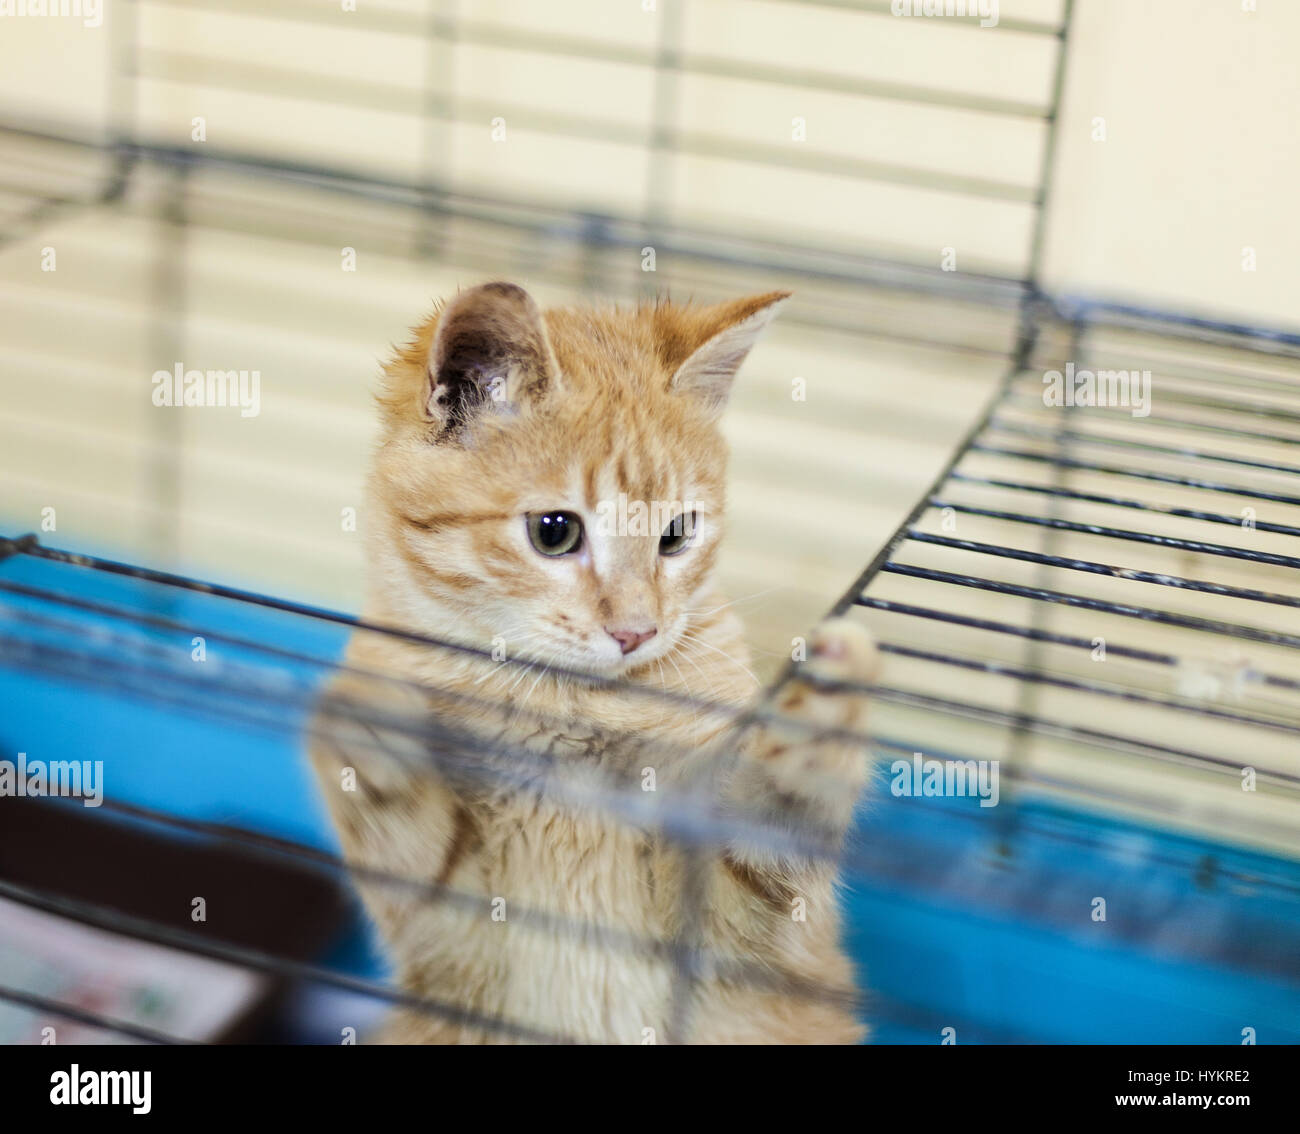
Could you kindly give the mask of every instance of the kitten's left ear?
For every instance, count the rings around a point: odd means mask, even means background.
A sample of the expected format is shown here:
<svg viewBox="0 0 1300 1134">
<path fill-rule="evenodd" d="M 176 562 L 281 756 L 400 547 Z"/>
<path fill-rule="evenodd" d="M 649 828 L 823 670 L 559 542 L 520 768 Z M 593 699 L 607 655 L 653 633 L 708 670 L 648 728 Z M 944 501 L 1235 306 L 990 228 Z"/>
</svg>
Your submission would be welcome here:
<svg viewBox="0 0 1300 1134">
<path fill-rule="evenodd" d="M 762 332 L 778 313 L 792 293 L 788 291 L 778 291 L 724 303 L 704 309 L 701 313 L 705 338 L 677 368 L 670 382 L 672 392 L 693 396 L 699 400 L 712 416 L 717 417 L 724 407 L 737 371 Z"/>
<path fill-rule="evenodd" d="M 558 384 L 558 368 L 541 312 L 531 296 L 518 285 L 497 281 L 460 292 L 446 304 L 439 317 L 428 355 L 426 385 L 422 408 L 425 418 L 441 426 L 444 437 L 459 434 L 477 415 L 489 409 L 518 409 L 537 400 Z"/>
</svg>

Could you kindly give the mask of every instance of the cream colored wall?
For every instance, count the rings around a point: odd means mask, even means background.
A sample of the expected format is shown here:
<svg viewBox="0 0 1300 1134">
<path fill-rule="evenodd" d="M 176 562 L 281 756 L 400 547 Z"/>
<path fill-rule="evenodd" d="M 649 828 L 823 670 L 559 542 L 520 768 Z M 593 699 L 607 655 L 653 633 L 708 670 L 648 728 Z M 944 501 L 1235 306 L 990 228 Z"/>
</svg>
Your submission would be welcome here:
<svg viewBox="0 0 1300 1134">
<path fill-rule="evenodd" d="M 1255 0 L 1081 0 L 1074 34 L 1048 253 L 1048 281 L 1060 289 L 1230 317 L 1268 326 L 1300 327 L 1300 297 L 1296 269 L 1300 256 L 1295 187 L 1300 180 L 1300 147 L 1296 141 L 1296 112 L 1300 102 L 1300 69 L 1295 64 L 1300 35 L 1300 4 L 1286 2 Z M 1255 248 L 1257 269 L 1243 272 L 1243 249 Z M 1105 142 L 1091 141 L 1096 117 L 1105 119 Z"/>
</svg>

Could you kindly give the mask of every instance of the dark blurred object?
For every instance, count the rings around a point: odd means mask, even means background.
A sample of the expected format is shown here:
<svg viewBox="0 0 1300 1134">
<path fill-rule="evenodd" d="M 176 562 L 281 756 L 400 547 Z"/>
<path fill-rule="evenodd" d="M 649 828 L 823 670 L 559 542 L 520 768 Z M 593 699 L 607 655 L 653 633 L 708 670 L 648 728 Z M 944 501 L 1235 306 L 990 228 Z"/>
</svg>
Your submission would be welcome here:
<svg viewBox="0 0 1300 1134">
<path fill-rule="evenodd" d="M 317 958 L 339 933 L 349 906 L 341 889 L 319 874 L 226 845 L 164 838 L 133 824 L 102 817 L 90 809 L 47 801 L 7 798 L 0 801 L 0 879 L 54 899 L 79 899 L 125 919 L 142 919 L 157 927 L 210 935 L 214 944 L 253 949 L 297 962 Z M 89 928 L 47 912 L 33 914 L 39 924 L 19 929 L 31 947 L 33 927 L 47 944 L 40 956 L 22 953 L 0 928 L 0 983 L 59 993 L 59 1000 L 96 1012 L 191 1039 L 218 1042 L 255 1039 L 273 1026 L 274 1007 L 286 990 L 286 982 L 221 962 L 133 939 L 127 920 L 120 934 Z M 51 1014 L 48 1023 L 62 1035 L 70 1023 Z M 192 920 L 196 899 L 202 899 L 204 920 Z"/>
</svg>

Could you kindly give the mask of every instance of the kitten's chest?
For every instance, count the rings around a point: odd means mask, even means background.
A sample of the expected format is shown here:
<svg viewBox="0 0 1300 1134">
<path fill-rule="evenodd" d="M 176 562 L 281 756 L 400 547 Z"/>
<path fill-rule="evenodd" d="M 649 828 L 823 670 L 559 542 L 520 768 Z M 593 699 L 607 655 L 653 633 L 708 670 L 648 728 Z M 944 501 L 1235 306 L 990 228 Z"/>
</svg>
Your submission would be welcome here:
<svg viewBox="0 0 1300 1134">
<path fill-rule="evenodd" d="M 513 822 L 485 840 L 479 867 L 487 891 L 497 898 L 500 921 L 490 947 L 504 980 L 498 989 L 501 1011 L 540 1021 L 578 1038 L 618 1043 L 642 1043 L 646 1029 L 662 1030 L 671 994 L 671 969 L 653 946 L 666 938 L 666 928 L 659 916 L 651 848 L 642 834 L 549 808 L 535 811 L 523 809 L 511 816 Z"/>
<path fill-rule="evenodd" d="M 652 868 L 653 847 L 648 836 L 613 819 L 579 812 L 543 802 L 524 800 L 496 804 L 483 823 L 478 867 L 480 883 L 515 896 L 516 901 L 532 908 L 650 929 L 655 884 Z"/>
</svg>

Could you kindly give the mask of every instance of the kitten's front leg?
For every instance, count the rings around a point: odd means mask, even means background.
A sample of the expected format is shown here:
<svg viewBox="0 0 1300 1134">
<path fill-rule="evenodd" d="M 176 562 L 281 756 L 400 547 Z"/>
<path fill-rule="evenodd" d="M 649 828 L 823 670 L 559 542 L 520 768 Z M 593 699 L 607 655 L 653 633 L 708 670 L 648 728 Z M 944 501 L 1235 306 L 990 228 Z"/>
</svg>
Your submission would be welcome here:
<svg viewBox="0 0 1300 1134">
<path fill-rule="evenodd" d="M 781 718 L 762 722 L 751 735 L 728 787 L 727 798 L 737 814 L 811 842 L 833 853 L 842 841 L 868 773 L 869 756 L 864 743 L 842 738 L 818 738 L 821 730 L 862 733 L 869 698 L 862 692 L 832 689 L 819 683 L 870 684 L 879 672 L 879 655 L 869 634 L 859 623 L 845 617 L 824 621 L 811 636 L 809 659 L 777 695 L 774 706 Z M 755 865 L 789 865 L 788 856 L 773 853 L 750 839 L 732 848 Z"/>
<path fill-rule="evenodd" d="M 324 797 L 340 835 L 346 860 L 358 866 L 411 879 L 444 883 L 461 860 L 468 837 L 466 810 L 438 764 L 424 731 L 429 720 L 427 697 L 417 686 L 397 681 L 377 681 L 343 670 L 333 677 L 313 716 L 310 727 L 309 751 Z M 391 936 L 423 899 L 406 886 L 358 884 L 360 892 L 378 922 Z"/>
<path fill-rule="evenodd" d="M 708 944 L 724 955 L 743 957 L 792 982 L 790 988 L 750 989 L 748 996 L 716 998 L 700 1034 L 711 1042 L 856 1043 L 863 1039 L 854 969 L 840 942 L 837 856 L 868 773 L 869 757 L 862 734 L 867 704 L 866 693 L 826 687 L 823 683 L 868 684 L 877 676 L 877 651 L 865 629 L 846 618 L 825 621 L 812 636 L 810 659 L 774 698 L 777 719 L 764 719 L 750 731 L 724 791 L 729 812 L 752 830 L 732 840 L 713 866 Z"/>
</svg>

